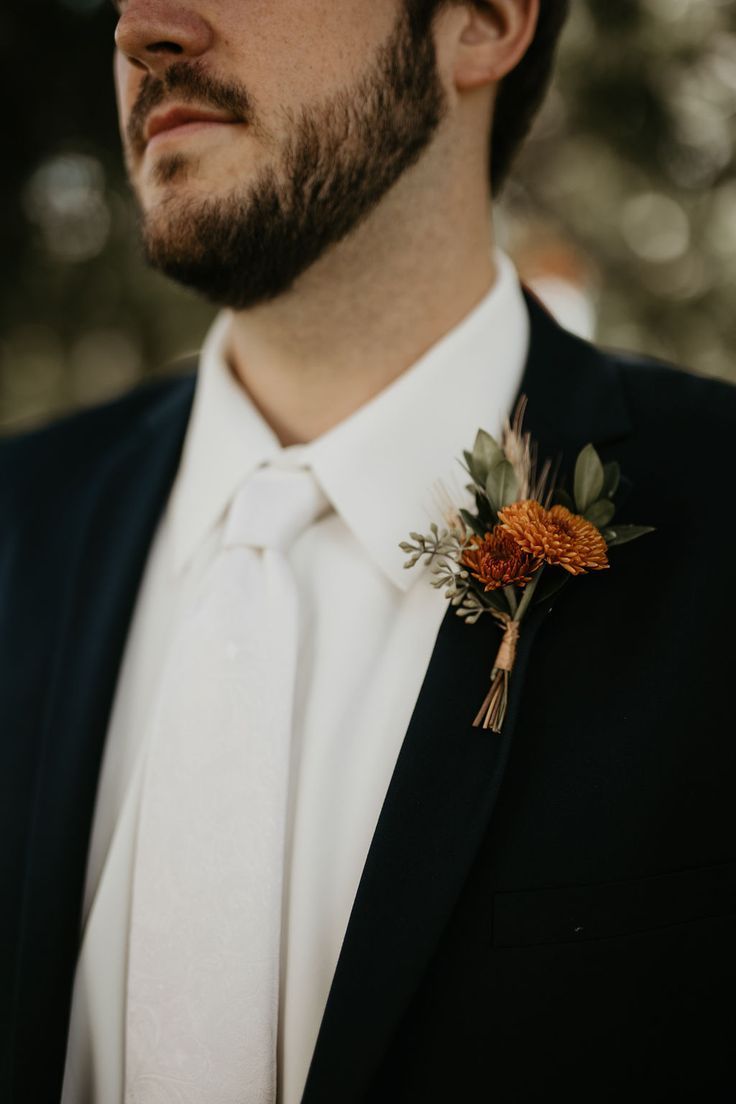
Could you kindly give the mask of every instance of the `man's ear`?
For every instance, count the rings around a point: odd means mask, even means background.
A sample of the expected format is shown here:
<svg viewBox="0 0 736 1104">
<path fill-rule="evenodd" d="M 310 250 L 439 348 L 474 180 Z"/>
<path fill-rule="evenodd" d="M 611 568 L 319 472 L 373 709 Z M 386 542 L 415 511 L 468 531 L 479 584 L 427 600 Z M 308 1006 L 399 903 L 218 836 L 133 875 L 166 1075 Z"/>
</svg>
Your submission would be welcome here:
<svg viewBox="0 0 736 1104">
<path fill-rule="evenodd" d="M 471 0 L 465 7 L 465 21 L 460 31 L 455 54 L 454 79 L 456 88 L 461 91 L 498 83 L 517 65 L 530 45 L 536 29 L 540 0 Z"/>
</svg>

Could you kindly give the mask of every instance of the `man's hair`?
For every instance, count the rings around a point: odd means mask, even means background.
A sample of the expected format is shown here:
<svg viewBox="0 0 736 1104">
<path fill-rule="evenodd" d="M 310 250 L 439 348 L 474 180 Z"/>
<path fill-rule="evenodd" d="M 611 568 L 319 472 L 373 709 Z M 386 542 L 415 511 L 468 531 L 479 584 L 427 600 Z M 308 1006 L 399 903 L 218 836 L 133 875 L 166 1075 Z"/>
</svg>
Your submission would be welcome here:
<svg viewBox="0 0 736 1104">
<path fill-rule="evenodd" d="M 512 161 L 528 132 L 549 86 L 557 43 L 569 10 L 569 0 L 540 0 L 539 17 L 534 37 L 527 51 L 515 68 L 502 80 L 497 95 L 492 126 L 490 160 L 490 174 L 493 194 L 498 193 L 508 174 Z M 436 15 L 445 8 L 469 2 L 469 0 L 405 0 L 413 31 L 416 36 L 427 35 Z M 470 0 L 482 8 L 483 0 Z"/>
</svg>

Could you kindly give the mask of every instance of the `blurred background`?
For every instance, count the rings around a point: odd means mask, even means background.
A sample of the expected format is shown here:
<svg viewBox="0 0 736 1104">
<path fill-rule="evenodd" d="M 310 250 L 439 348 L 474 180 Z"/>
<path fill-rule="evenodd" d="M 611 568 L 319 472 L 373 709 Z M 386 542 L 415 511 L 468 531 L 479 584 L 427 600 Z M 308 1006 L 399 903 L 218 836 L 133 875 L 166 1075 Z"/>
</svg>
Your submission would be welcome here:
<svg viewBox="0 0 736 1104">
<path fill-rule="evenodd" d="M 608 346 L 648 353 L 702 373 L 736 381 L 736 4 L 728 0 L 573 0 L 573 15 L 563 37 L 554 86 L 497 213 L 498 234 L 526 280 L 569 327 Z M 197 350 L 215 309 L 146 269 L 141 260 L 119 145 L 111 69 L 114 14 L 107 0 L 3 0 L 0 16 L 0 92 L 6 105 L 0 213 L 4 261 L 0 273 L 0 432 L 15 432 L 125 391 L 146 375 L 165 373 L 179 356 Z"/>
</svg>

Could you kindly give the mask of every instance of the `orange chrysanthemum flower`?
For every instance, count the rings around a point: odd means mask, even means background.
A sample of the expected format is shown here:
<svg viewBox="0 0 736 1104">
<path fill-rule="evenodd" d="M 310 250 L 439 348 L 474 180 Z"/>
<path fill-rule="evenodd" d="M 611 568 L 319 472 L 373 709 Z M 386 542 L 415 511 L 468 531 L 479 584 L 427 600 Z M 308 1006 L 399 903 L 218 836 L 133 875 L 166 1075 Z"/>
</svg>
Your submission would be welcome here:
<svg viewBox="0 0 736 1104">
<path fill-rule="evenodd" d="M 526 553 L 513 538 L 496 525 L 492 532 L 487 532 L 484 537 L 474 535 L 471 539 L 470 547 L 465 550 L 460 562 L 469 569 L 474 578 L 484 584 L 485 592 L 512 584 L 522 586 L 529 582 L 532 574 L 541 564 L 540 558 Z"/>
<path fill-rule="evenodd" d="M 529 555 L 538 557 L 547 563 L 558 565 L 574 576 L 592 570 L 599 570 L 609 567 L 606 542 L 597 527 L 581 516 L 574 514 L 564 506 L 556 505 L 547 511 L 537 500 L 527 499 L 512 504 L 499 511 L 499 522 L 502 529 L 515 540 L 521 549 Z"/>
</svg>

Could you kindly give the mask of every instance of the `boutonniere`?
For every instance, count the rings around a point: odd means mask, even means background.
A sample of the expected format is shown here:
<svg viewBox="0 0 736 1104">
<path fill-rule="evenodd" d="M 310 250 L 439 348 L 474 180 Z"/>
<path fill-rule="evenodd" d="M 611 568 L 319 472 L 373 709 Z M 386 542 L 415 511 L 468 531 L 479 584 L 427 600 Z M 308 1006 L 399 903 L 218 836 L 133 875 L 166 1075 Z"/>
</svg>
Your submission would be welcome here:
<svg viewBox="0 0 736 1104">
<path fill-rule="evenodd" d="M 620 465 L 615 461 L 604 464 L 592 444 L 587 444 L 576 457 L 572 494 L 556 484 L 550 460 L 537 472 L 536 447 L 528 432 L 521 432 L 527 397 L 522 396 L 511 423 L 506 419 L 500 444 L 482 428 L 478 431 L 472 452 L 464 451 L 464 468 L 472 481 L 466 487 L 475 500 L 475 510 L 448 505 L 443 529 L 433 522 L 428 536 L 413 532 L 399 547 L 411 556 L 404 566 L 409 569 L 421 560 L 433 566 L 433 587 L 441 588 L 458 615 L 470 624 L 487 612 L 502 626 L 503 636 L 490 674 L 490 687 L 472 725 L 500 733 L 507 707 L 509 684 L 524 617 L 532 605 L 549 599 L 572 577 L 609 568 L 608 549 L 654 531 L 652 526 L 613 524 L 616 509 L 613 499 L 620 481 Z"/>
</svg>

